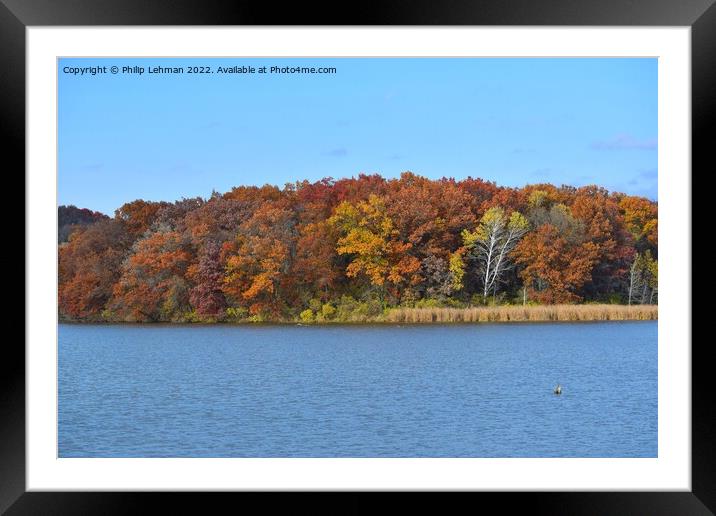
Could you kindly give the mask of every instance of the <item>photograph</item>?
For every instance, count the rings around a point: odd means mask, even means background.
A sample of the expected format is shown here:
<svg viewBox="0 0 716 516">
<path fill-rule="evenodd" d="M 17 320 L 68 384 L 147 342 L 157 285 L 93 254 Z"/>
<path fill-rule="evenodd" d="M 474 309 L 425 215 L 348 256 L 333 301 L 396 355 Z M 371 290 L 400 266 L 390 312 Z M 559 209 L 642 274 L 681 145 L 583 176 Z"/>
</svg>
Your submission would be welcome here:
<svg viewBox="0 0 716 516">
<path fill-rule="evenodd" d="M 660 458 L 659 423 L 659 61 L 658 57 L 68 57 L 56 57 L 57 199 L 57 458 Z"/>
<path fill-rule="evenodd" d="M 464 493 L 479 505 L 497 500 L 508 512 L 554 515 L 634 514 L 707 516 L 716 510 L 712 372 L 692 312 L 706 274 L 694 266 L 695 221 L 699 180 L 713 170 L 713 119 L 716 112 L 716 0 L 558 0 L 554 2 L 471 0 L 366 3 L 348 12 L 302 3 L 283 6 L 241 1 L 0 0 L 0 97 L 6 172 L 24 177 L 24 342 L 5 345 L 0 406 L 0 514 L 135 514 L 156 500 L 171 512 L 195 512 L 187 500 L 196 497 L 205 509 L 256 494 L 272 508 L 288 492 L 292 507 L 321 512 L 316 493 L 347 494 L 330 512 L 361 513 L 377 508 L 373 494 L 391 493 L 427 493 Z M 442 495 L 437 511 L 451 512 Z"/>
</svg>

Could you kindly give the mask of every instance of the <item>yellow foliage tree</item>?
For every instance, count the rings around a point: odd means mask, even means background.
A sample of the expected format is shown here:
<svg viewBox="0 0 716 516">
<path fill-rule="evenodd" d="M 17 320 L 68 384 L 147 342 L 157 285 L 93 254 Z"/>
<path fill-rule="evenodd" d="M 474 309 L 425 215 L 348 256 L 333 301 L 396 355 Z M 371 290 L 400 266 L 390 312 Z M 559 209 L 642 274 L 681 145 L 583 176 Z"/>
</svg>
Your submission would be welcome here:
<svg viewBox="0 0 716 516">
<path fill-rule="evenodd" d="M 336 209 L 329 221 L 339 232 L 341 236 L 337 242 L 337 252 L 342 255 L 352 255 L 353 259 L 346 268 L 346 276 L 353 277 L 363 274 L 370 280 L 371 284 L 382 289 L 392 285 L 397 292 L 404 284 L 414 284 L 420 281 L 419 271 L 421 262 L 407 252 L 413 247 L 410 242 L 403 242 L 398 239 L 399 232 L 394 226 L 393 222 L 387 214 L 384 200 L 375 195 L 371 195 L 368 200 L 356 203 L 342 202 Z"/>
</svg>

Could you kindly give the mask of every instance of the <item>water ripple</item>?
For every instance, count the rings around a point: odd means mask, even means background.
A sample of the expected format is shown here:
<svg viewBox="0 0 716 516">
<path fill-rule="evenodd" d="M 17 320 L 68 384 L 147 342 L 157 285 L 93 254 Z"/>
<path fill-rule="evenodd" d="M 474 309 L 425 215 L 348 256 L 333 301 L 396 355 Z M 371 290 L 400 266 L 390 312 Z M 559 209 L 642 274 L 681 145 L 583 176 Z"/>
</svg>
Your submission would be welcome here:
<svg viewBox="0 0 716 516">
<path fill-rule="evenodd" d="M 61 457 L 656 457 L 657 449 L 657 322 L 613 322 L 608 323 L 371 327 L 94 326 L 61 325 L 59 344 L 59 451 Z M 561 397 L 551 393 L 556 382 L 565 387 Z"/>
</svg>

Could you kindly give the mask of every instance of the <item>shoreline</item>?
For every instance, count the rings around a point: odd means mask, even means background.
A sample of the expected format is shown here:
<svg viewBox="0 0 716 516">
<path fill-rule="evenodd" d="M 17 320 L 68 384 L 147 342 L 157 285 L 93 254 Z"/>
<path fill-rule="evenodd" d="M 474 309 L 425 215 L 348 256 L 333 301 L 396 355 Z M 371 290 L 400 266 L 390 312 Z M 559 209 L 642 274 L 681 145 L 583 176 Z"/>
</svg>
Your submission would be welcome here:
<svg viewBox="0 0 716 516">
<path fill-rule="evenodd" d="M 566 325 L 573 324 L 581 324 L 586 325 L 602 323 L 640 323 L 659 322 L 655 319 L 625 319 L 621 320 L 590 320 L 558 321 L 503 321 L 481 322 L 459 322 L 447 323 L 443 322 L 425 323 L 401 323 L 385 321 L 379 322 L 346 322 L 302 323 L 282 321 L 248 322 L 171 322 L 167 321 L 157 322 L 130 322 L 84 321 L 59 321 L 57 325 L 78 326 L 103 326 L 159 328 L 164 327 L 222 327 L 226 328 L 237 327 L 246 328 L 291 327 L 314 328 L 356 328 L 365 327 L 386 328 L 393 327 L 402 328 L 416 327 L 481 326 L 492 326 L 497 325 L 508 326 L 562 324 Z"/>
<path fill-rule="evenodd" d="M 308 321 L 299 318 L 291 319 L 238 320 L 222 319 L 158 321 L 76 320 L 59 318 L 58 323 L 66 324 L 153 325 L 171 324 L 178 325 L 217 325 L 240 326 L 275 325 L 307 326 L 321 326 L 400 325 L 429 325 L 540 322 L 596 322 L 653 321 L 658 320 L 658 305 L 630 305 L 589 304 L 585 305 L 528 305 L 482 306 L 461 308 L 445 307 L 425 307 L 421 308 L 399 307 L 387 309 L 383 314 L 372 316 L 357 313 L 352 319 L 319 319 Z"/>
</svg>

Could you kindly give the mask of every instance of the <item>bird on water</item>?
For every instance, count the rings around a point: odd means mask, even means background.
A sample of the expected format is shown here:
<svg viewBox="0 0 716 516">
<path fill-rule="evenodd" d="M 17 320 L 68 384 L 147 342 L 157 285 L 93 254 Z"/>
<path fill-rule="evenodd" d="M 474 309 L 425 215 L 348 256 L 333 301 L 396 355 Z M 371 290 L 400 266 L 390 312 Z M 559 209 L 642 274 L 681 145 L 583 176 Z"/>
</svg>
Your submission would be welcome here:
<svg viewBox="0 0 716 516">
<path fill-rule="evenodd" d="M 558 384 L 553 391 L 555 395 L 559 395 L 562 393 L 562 389 L 560 384 Z"/>
</svg>

